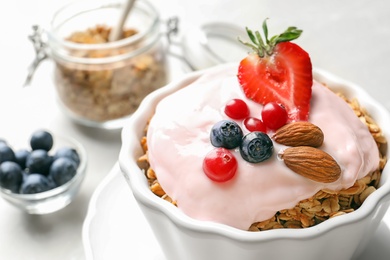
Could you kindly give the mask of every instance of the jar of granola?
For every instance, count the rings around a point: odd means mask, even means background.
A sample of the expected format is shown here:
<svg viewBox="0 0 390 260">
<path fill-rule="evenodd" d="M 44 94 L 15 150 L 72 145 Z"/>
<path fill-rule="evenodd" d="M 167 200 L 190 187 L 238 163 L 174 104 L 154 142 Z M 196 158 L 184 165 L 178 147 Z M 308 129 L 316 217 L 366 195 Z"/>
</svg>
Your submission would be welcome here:
<svg viewBox="0 0 390 260">
<path fill-rule="evenodd" d="M 136 2 L 123 27 L 122 39 L 115 41 L 108 41 L 109 34 L 116 24 L 121 14 L 123 2 L 117 2 L 112 1 L 77 1 L 64 7 L 55 13 L 50 25 L 50 29 L 47 33 L 47 53 L 54 63 L 54 82 L 58 95 L 60 103 L 66 113 L 73 119 L 85 125 L 104 128 L 121 128 L 124 119 L 132 114 L 146 95 L 152 91 L 166 84 L 167 80 L 166 52 L 161 30 L 161 21 L 157 10 L 148 1 L 136 1 Z"/>
</svg>

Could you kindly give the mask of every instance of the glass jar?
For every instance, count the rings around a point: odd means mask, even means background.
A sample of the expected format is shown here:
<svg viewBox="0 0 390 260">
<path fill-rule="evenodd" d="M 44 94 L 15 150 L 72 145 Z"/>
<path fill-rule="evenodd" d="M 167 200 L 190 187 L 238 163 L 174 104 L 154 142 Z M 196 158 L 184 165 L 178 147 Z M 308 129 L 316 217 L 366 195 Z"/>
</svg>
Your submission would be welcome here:
<svg viewBox="0 0 390 260">
<path fill-rule="evenodd" d="M 124 119 L 131 115 L 137 108 L 144 97 L 151 92 L 167 83 L 166 51 L 161 31 L 161 22 L 158 12 L 148 1 L 136 1 L 123 27 L 129 35 L 117 41 L 108 42 L 104 40 L 117 23 L 122 11 L 123 2 L 110 1 L 78 1 L 64 7 L 54 14 L 47 36 L 47 54 L 54 62 L 54 82 L 58 95 L 60 104 L 68 115 L 73 119 L 84 125 L 109 129 L 122 127 Z"/>
</svg>

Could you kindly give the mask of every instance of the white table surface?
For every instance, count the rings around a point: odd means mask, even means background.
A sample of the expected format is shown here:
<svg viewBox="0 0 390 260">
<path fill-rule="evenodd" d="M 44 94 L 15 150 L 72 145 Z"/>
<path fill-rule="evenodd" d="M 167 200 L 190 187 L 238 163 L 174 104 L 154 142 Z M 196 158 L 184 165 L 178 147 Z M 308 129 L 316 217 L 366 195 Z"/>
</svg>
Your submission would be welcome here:
<svg viewBox="0 0 390 260">
<path fill-rule="evenodd" d="M 2 27 L 2 35 L 0 41 L 0 73 L 2 80 L 0 86 L 0 136 L 28 135 L 33 129 L 45 127 L 59 133 L 69 135 L 79 140 L 87 149 L 89 160 L 87 176 L 77 197 L 69 206 L 59 212 L 42 216 L 27 215 L 0 199 L 0 259 L 84 259 L 84 251 L 81 232 L 89 201 L 96 187 L 110 171 L 117 160 L 120 144 L 120 131 L 106 131 L 83 127 L 73 123 L 58 109 L 54 96 L 54 90 L 51 78 L 51 62 L 45 62 L 38 68 L 31 87 L 22 89 L 28 67 L 34 56 L 32 45 L 27 39 L 33 24 L 46 24 L 56 9 L 67 2 L 63 0 L 50 1 L 46 0 L 5 0 L 0 2 L 0 23 Z M 193 1 L 185 0 L 153 0 L 164 18 L 176 15 L 181 18 L 183 31 L 187 27 L 215 21 L 230 22 L 243 27 L 248 26 L 254 29 L 260 29 L 264 18 L 269 17 L 270 34 L 279 33 L 288 26 L 294 25 L 304 30 L 302 36 L 296 42 L 309 52 L 314 66 L 325 69 L 362 86 L 375 98 L 379 100 L 386 108 L 390 109 L 390 93 L 388 79 L 390 68 L 390 2 L 385 0 L 338 0 L 316 1 L 308 0 L 284 1 L 264 0 L 216 1 L 204 0 Z M 178 78 L 183 72 L 177 61 L 173 60 L 171 78 Z"/>
</svg>

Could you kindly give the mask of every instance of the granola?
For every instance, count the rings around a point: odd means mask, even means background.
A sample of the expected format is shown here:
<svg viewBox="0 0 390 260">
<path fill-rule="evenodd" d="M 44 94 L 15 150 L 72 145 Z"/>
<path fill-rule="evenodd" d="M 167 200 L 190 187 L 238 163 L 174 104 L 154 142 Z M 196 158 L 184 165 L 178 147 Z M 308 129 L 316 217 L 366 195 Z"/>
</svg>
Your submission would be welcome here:
<svg viewBox="0 0 390 260">
<path fill-rule="evenodd" d="M 101 64 L 78 64 L 70 62 L 57 61 L 54 76 L 56 85 L 60 99 L 67 108 L 79 117 L 99 122 L 120 118 L 129 115 L 135 111 L 144 97 L 154 90 L 166 84 L 167 76 L 164 57 L 161 52 L 158 45 L 143 53 L 132 57 L 109 63 Z M 85 31 L 75 32 L 66 40 L 77 43 L 94 44 L 108 43 L 108 38 L 111 28 L 99 25 Z M 72 50 L 70 54 L 73 57 L 92 58 L 104 58 L 129 53 L 137 49 L 137 45 L 133 44 L 125 48 L 113 50 L 105 50 L 101 49 L 97 50 L 90 49 L 86 50 Z M 137 31 L 133 29 L 128 29 L 123 32 L 122 39 L 137 34 Z"/>
</svg>

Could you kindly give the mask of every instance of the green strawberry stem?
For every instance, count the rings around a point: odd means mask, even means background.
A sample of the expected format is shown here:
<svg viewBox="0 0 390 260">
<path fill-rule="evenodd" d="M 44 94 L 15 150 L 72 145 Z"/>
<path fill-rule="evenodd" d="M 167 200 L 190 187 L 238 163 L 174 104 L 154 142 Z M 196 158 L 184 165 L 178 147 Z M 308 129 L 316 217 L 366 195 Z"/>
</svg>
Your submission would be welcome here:
<svg viewBox="0 0 390 260">
<path fill-rule="evenodd" d="M 265 56 L 271 56 L 275 47 L 279 43 L 289 41 L 296 39 L 301 35 L 302 31 L 296 27 L 288 27 L 283 33 L 274 36 L 270 39 L 268 39 L 268 28 L 266 23 L 267 19 L 265 19 L 262 25 L 263 32 L 265 40 L 265 43 L 259 31 L 255 31 L 254 34 L 250 29 L 246 28 L 247 33 L 252 43 L 244 42 L 240 39 L 238 39 L 240 42 L 254 50 L 258 55 L 258 56 L 262 58 Z"/>
</svg>

